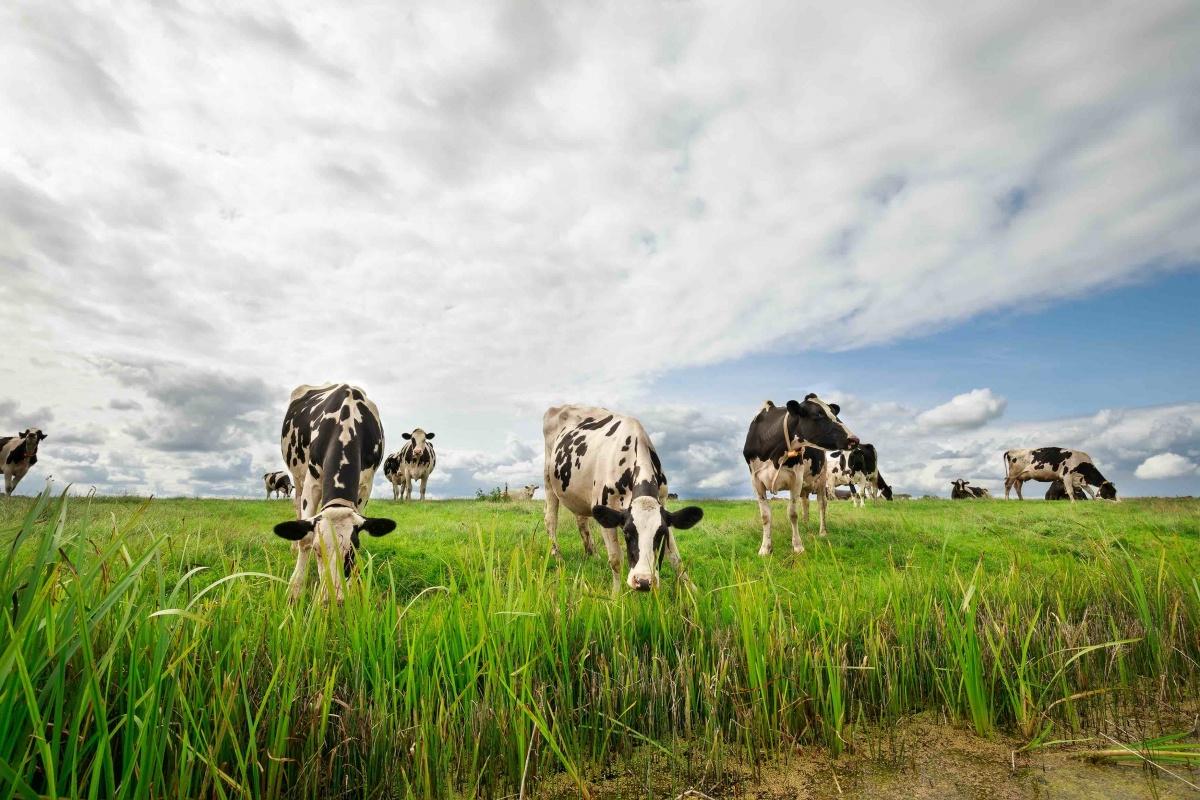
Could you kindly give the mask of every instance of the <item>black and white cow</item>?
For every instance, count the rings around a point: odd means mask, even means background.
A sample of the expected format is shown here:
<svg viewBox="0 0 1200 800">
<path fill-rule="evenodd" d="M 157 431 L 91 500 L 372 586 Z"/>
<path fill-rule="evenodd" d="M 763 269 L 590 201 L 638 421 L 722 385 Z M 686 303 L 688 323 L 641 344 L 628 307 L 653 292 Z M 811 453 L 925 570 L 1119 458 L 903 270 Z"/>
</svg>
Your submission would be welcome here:
<svg viewBox="0 0 1200 800">
<path fill-rule="evenodd" d="M 393 486 L 394 500 L 411 500 L 413 482 L 420 480 L 421 485 L 419 499 L 425 500 L 428 479 L 436 465 L 436 453 L 433 446 L 429 441 L 436 437 L 434 432 L 426 432 L 420 428 L 416 428 L 410 433 L 403 433 L 402 437 L 407 440 L 401 449 L 387 458 L 384 467 L 385 476 Z"/>
<path fill-rule="evenodd" d="M 321 386 L 300 385 L 292 393 L 282 428 L 281 450 L 296 487 L 294 501 L 298 519 L 276 525 L 274 533 L 297 544 L 297 563 L 290 582 L 290 599 L 294 601 L 302 593 L 310 557 L 316 551 L 322 599 L 328 598 L 330 582 L 339 603 L 343 598 L 343 579 L 351 576 L 362 530 L 376 537 L 393 531 L 396 523 L 391 519 L 363 517 L 361 510 L 369 500 L 373 476 L 382 459 L 384 443 L 383 431 L 377 407 L 360 388 L 346 384 L 329 384 Z"/>
<path fill-rule="evenodd" d="M 48 436 L 39 429 L 30 428 L 12 437 L 0 437 L 0 466 L 4 474 L 6 496 L 10 496 L 20 481 L 37 462 L 38 444 Z"/>
<path fill-rule="evenodd" d="M 877 499 L 880 495 L 888 501 L 892 501 L 894 496 L 892 487 L 886 482 L 880 471 L 876 470 L 874 483 L 872 487 L 868 487 L 874 497 Z"/>
<path fill-rule="evenodd" d="M 1022 500 L 1022 483 L 1030 480 L 1050 482 L 1063 479 L 1064 485 L 1079 488 L 1092 495 L 1091 486 L 1097 487 L 1099 499 L 1117 501 L 1116 487 L 1101 474 L 1087 453 L 1056 447 L 1044 447 L 1033 449 L 1016 449 L 1005 452 L 1005 496 L 1008 500 L 1010 490 L 1015 488 L 1018 498 Z M 1074 491 L 1067 496 L 1075 503 Z"/>
<path fill-rule="evenodd" d="M 626 584 L 640 592 L 656 587 L 664 553 L 681 579 L 687 580 L 672 529 L 690 529 L 704 517 L 702 509 L 690 506 L 671 513 L 663 504 L 668 493 L 666 477 L 650 437 L 637 419 L 595 407 L 567 405 L 549 408 L 543 418 L 545 449 L 544 485 L 546 494 L 545 523 L 554 556 L 561 558 L 556 537 L 559 504 L 575 515 L 587 555 L 594 553 L 588 522 L 593 518 L 600 524 L 616 591 L 620 588 L 621 547 L 618 530 L 623 537 L 629 566 Z"/>
<path fill-rule="evenodd" d="M 280 471 L 266 473 L 263 477 L 267 498 L 270 499 L 273 493 L 277 496 L 291 497 L 293 487 L 292 480 L 286 472 Z"/>
<path fill-rule="evenodd" d="M 990 493 L 988 489 L 982 487 L 970 486 L 968 481 L 963 479 L 957 479 L 951 483 L 951 499 L 981 499 L 990 498 Z"/>
<path fill-rule="evenodd" d="M 874 487 L 878 469 L 878 460 L 874 446 L 870 444 L 861 445 L 843 450 L 831 450 L 827 452 L 825 461 L 826 479 L 826 490 L 831 496 L 837 486 L 852 486 L 851 495 L 859 507 L 865 505 L 865 497 L 874 496 L 869 493 Z"/>
<path fill-rule="evenodd" d="M 1069 500 L 1063 480 L 1055 480 L 1046 491 L 1045 500 Z M 1089 500 L 1088 496 L 1077 485 L 1074 489 L 1074 495 L 1076 500 Z"/>
<path fill-rule="evenodd" d="M 791 400 L 782 408 L 767 400 L 751 422 L 743 451 L 760 509 L 763 534 L 759 555 L 766 556 L 772 552 L 771 511 L 766 494 L 789 490 L 788 516 L 791 527 L 793 551 L 802 553 L 804 549 L 797 522 L 796 501 L 801 501 L 806 529 L 808 518 L 808 493 L 817 493 L 821 536 L 827 535 L 826 524 L 825 449 L 841 449 L 858 446 L 859 440 L 838 418 L 839 406 L 821 401 L 815 394 L 808 394 L 802 402 Z"/>
</svg>

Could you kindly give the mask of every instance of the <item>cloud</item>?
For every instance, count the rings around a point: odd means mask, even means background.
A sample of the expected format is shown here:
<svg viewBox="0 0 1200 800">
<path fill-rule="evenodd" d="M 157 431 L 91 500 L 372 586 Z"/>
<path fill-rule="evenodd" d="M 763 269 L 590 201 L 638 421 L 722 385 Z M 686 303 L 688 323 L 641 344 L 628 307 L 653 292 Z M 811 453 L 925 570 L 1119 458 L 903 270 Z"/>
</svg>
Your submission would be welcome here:
<svg viewBox="0 0 1200 800">
<path fill-rule="evenodd" d="M 1002 416 L 1007 405 L 1007 400 L 993 393 L 990 388 L 984 388 L 957 395 L 946 403 L 926 411 L 917 417 L 918 424 L 927 429 L 947 429 L 966 430 L 978 428 L 993 420 Z"/>
<path fill-rule="evenodd" d="M 1144 460 L 1136 469 L 1134 474 L 1137 478 L 1145 480 L 1168 479 L 1188 476 L 1197 473 L 1197 465 L 1194 461 L 1175 453 L 1168 452 L 1155 455 Z"/>
<path fill-rule="evenodd" d="M 21 404 L 17 401 L 10 398 L 0 398 L 0 425 L 4 426 L 0 430 L 15 429 L 22 429 L 31 427 L 47 430 L 56 417 L 49 407 L 44 406 L 29 412 L 20 411 Z"/>
<path fill-rule="evenodd" d="M 115 410 L 124 411 L 139 411 L 143 409 L 142 404 L 135 400 L 124 398 L 112 398 L 109 402 L 109 407 Z"/>
</svg>

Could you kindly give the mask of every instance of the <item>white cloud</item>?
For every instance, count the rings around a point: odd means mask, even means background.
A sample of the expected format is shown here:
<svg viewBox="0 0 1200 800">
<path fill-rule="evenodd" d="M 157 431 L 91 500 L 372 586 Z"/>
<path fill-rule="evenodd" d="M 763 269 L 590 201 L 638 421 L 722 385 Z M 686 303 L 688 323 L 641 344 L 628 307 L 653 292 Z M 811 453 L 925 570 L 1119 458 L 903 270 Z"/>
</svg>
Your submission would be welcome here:
<svg viewBox="0 0 1200 800">
<path fill-rule="evenodd" d="M 1007 405 L 1007 400 L 997 395 L 989 388 L 984 388 L 957 395 L 947 402 L 920 414 L 917 419 L 919 425 L 927 429 L 950 429 L 965 430 L 977 428 L 1001 416 Z"/>
<path fill-rule="evenodd" d="M 64 0 L 0 7 L 0 46 L 9 58 L 0 83 L 0 293 L 16 360 L 5 385 L 30 387 L 19 408 L 51 407 L 57 420 L 106 428 L 111 446 L 143 459 L 136 486 L 153 491 L 203 491 L 209 426 L 230 436 L 226 465 L 249 453 L 254 471 L 277 467 L 276 427 L 290 386 L 330 379 L 360 382 L 380 405 L 389 431 L 416 416 L 476 425 L 471 441 L 449 447 L 500 453 L 510 430 L 527 439 L 548 402 L 588 398 L 625 408 L 640 401 L 639 388 L 665 370 L 761 353 L 882 343 L 988 312 L 1077 295 L 1200 259 L 1199 74 L 1188 57 L 1200 46 L 1200 8 L 1186 0 L 1160 0 L 1137 7 L 1012 2 L 993 6 L 873 3 L 852 10 L 782 1 L 755 6 L 666 3 L 658 5 L 449 3 L 238 10 L 150 3 L 101 9 Z M 226 375 L 228 396 L 211 404 L 176 396 L 192 386 L 165 374 L 140 387 L 99 370 L 96 359 L 131 353 L 190 375 Z M 731 467 L 702 446 L 681 463 L 708 464 L 696 483 Z M 507 474 L 483 461 L 455 473 L 497 481 Z"/>
<path fill-rule="evenodd" d="M 1192 475 L 1197 472 L 1197 464 L 1191 460 L 1175 453 L 1168 452 L 1155 455 L 1146 459 L 1135 469 L 1135 476 L 1140 479 L 1149 480 L 1177 478 Z"/>
</svg>

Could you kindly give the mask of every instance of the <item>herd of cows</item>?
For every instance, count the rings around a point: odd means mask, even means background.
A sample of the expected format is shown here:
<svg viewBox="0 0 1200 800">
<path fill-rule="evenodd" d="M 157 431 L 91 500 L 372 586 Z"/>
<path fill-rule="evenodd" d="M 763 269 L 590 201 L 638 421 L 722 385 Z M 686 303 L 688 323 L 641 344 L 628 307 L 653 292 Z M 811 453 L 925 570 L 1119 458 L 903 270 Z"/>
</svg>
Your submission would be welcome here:
<svg viewBox="0 0 1200 800">
<path fill-rule="evenodd" d="M 360 388 L 347 384 L 301 385 L 292 392 L 282 427 L 281 450 L 287 470 L 263 475 L 267 495 L 291 497 L 297 518 L 275 525 L 275 534 L 294 543 L 297 560 L 288 589 L 293 601 L 302 593 L 312 555 L 317 555 L 321 597 L 343 598 L 343 581 L 351 576 L 362 532 L 379 537 L 396 529 L 395 520 L 364 516 L 375 472 L 382 463 L 396 500 L 411 499 L 413 484 L 420 482 L 420 499 L 437 462 L 432 433 L 419 428 L 404 434 L 404 447 L 385 458 L 383 429 L 378 409 Z M 595 552 L 589 522 L 598 522 L 612 573 L 614 590 L 619 589 L 623 547 L 628 568 L 624 583 L 634 590 L 655 588 L 662 559 L 667 557 L 682 580 L 687 578 L 673 531 L 691 528 L 703 519 L 703 509 L 691 505 L 671 512 L 665 503 L 678 497 L 668 491 L 667 477 L 648 433 L 637 419 L 595 406 L 567 405 L 549 408 L 543 417 L 545 525 L 554 556 L 560 558 L 556 531 L 560 506 L 574 515 L 588 556 Z M 772 553 L 770 496 L 786 490 L 793 551 L 804 552 L 796 505 L 799 500 L 807 529 L 810 494 L 818 498 L 820 536 L 826 536 L 826 507 L 836 488 L 847 485 L 860 505 L 866 497 L 892 499 L 892 490 L 881 475 L 875 446 L 861 441 L 839 417 L 840 407 L 811 394 L 780 407 L 767 400 L 751 421 L 743 449 L 762 523 L 761 556 Z M 1013 489 L 1021 500 L 1023 482 L 1051 482 L 1046 499 L 1117 499 L 1115 486 L 1102 475 L 1086 453 L 1053 447 L 1005 452 L 1005 498 Z M 38 444 L 48 437 L 39 429 L 29 429 L 14 437 L 0 437 L 0 456 L 8 495 L 37 460 Z M 956 479 L 950 492 L 953 499 L 987 498 L 987 490 Z M 536 486 L 525 486 L 518 494 L 531 499 Z"/>
</svg>

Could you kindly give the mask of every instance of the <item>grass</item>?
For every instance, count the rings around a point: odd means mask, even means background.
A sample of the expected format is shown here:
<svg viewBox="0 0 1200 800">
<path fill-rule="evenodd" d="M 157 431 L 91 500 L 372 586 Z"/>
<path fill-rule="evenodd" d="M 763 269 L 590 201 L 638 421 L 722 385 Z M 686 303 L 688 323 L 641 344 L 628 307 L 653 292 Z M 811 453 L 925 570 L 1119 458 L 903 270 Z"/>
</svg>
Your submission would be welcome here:
<svg viewBox="0 0 1200 800">
<path fill-rule="evenodd" d="M 372 502 L 371 513 L 398 519 L 397 533 L 367 542 L 361 578 L 340 608 L 319 606 L 312 583 L 302 603 L 289 607 L 284 583 L 294 563 L 289 547 L 269 530 L 291 513 L 287 501 L 62 499 L 46 496 L 0 503 L 0 542 L 7 556 L 0 574 L 0 797 L 393 797 L 529 795 L 548 775 L 580 795 L 645 747 L 661 755 L 680 793 L 700 780 L 717 780 L 728 758 L 754 763 L 797 745 L 821 744 L 835 754 L 855 745 L 855 730 L 933 708 L 984 736 L 1001 729 L 1032 746 L 1073 737 L 1113 715 L 1190 704 L 1200 697 L 1199 501 L 1135 500 L 1113 504 L 917 501 L 831 508 L 829 539 L 808 538 L 808 553 L 792 556 L 783 514 L 777 514 L 777 554 L 759 559 L 757 509 L 749 502 L 704 502 L 705 521 L 678 539 L 696 591 L 683 589 L 664 566 L 664 589 L 651 595 L 610 595 L 607 563 L 585 558 L 572 522 L 562 523 L 563 567 L 550 560 L 538 502 Z M 1194 749 L 1164 738 L 1157 749 L 1178 756 Z"/>
</svg>

